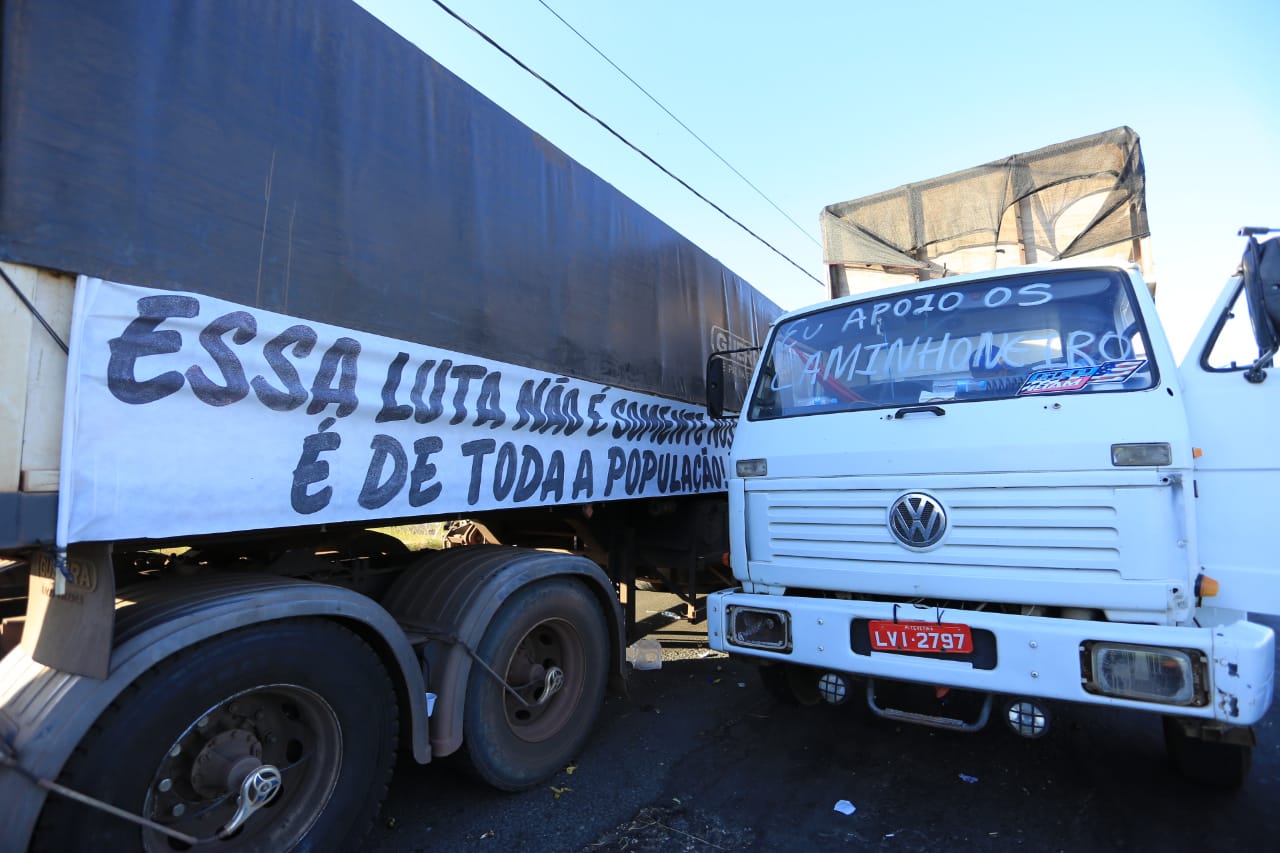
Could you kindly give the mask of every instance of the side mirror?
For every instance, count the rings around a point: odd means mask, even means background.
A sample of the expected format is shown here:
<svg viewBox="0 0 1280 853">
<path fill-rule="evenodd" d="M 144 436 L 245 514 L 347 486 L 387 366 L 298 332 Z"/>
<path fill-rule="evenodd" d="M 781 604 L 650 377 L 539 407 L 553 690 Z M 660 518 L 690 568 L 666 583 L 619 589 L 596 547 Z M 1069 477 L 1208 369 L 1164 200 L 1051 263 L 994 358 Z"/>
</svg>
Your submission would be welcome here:
<svg viewBox="0 0 1280 853">
<path fill-rule="evenodd" d="M 719 353 L 713 353 L 708 360 L 706 367 L 706 404 L 709 415 L 715 420 L 724 417 L 724 363 Z"/>
<path fill-rule="evenodd" d="M 725 406 L 726 398 L 725 375 L 725 357 L 742 353 L 759 353 L 760 347 L 743 347 L 739 348 L 713 351 L 708 359 L 706 367 L 706 393 L 707 409 L 711 418 L 716 419 L 726 417 Z M 738 406 L 741 401 L 734 399 L 732 403 Z M 736 415 L 737 409 L 730 416 Z"/>
<path fill-rule="evenodd" d="M 1242 228 L 1239 234 L 1249 237 L 1241 264 L 1248 304 L 1258 344 L 1264 349 L 1277 343 L 1278 331 L 1280 327 L 1280 240 L 1273 239 L 1260 242 L 1257 238 L 1274 230 L 1261 228 Z"/>
<path fill-rule="evenodd" d="M 1258 259 L 1259 257 L 1258 270 L 1261 283 L 1263 305 L 1274 327 L 1280 331 L 1280 239 L 1271 239 L 1259 244 Z"/>
<path fill-rule="evenodd" d="M 1274 230 L 1263 228 L 1242 228 L 1238 234 L 1249 237 L 1241 266 L 1244 280 L 1245 296 L 1255 337 L 1259 350 L 1259 358 L 1244 375 L 1247 380 L 1254 383 L 1262 382 L 1267 376 L 1262 367 L 1270 362 L 1280 347 L 1280 240 L 1273 239 L 1259 242 L 1257 238 Z"/>
</svg>

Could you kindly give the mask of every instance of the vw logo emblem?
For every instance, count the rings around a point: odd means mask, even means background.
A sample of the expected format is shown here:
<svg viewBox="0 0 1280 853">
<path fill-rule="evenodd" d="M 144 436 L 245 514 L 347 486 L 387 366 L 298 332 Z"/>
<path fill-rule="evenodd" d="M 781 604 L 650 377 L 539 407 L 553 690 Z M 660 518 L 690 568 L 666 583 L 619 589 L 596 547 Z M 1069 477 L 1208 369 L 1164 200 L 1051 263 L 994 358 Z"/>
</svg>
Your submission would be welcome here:
<svg viewBox="0 0 1280 853">
<path fill-rule="evenodd" d="M 889 528 L 896 539 L 905 546 L 915 549 L 927 548 L 939 543 L 947 528 L 946 513 L 939 501 L 927 494 L 915 492 L 901 496 L 891 506 L 889 512 Z"/>
</svg>

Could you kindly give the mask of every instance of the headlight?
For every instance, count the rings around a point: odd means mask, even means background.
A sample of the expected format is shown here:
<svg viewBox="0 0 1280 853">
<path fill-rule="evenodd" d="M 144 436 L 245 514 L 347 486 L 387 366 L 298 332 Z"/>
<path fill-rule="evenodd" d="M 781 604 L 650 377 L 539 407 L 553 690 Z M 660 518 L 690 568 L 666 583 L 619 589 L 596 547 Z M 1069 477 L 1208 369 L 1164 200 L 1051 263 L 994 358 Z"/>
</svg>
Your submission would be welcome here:
<svg viewBox="0 0 1280 853">
<path fill-rule="evenodd" d="M 728 627 L 727 636 L 732 644 L 744 647 L 786 652 L 791 652 L 791 643 L 789 625 L 789 616 L 786 612 L 737 607 L 729 607 L 727 613 Z"/>
<path fill-rule="evenodd" d="M 1203 705 L 1205 701 L 1205 660 L 1199 651 L 1096 642 L 1087 642 L 1082 647 L 1082 665 L 1085 689 L 1093 693 L 1130 699 L 1178 705 Z"/>
</svg>

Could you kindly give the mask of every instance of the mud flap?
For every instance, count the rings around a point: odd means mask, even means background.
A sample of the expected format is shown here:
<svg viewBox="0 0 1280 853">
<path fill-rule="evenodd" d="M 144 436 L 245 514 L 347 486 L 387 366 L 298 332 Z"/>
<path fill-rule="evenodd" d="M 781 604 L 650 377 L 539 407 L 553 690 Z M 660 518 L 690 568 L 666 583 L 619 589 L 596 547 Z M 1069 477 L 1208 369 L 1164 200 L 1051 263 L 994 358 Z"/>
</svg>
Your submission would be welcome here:
<svg viewBox="0 0 1280 853">
<path fill-rule="evenodd" d="M 71 576 L 62 595 L 55 595 L 55 563 L 52 553 L 42 552 L 33 557 L 30 569 L 27 614 L 21 645 L 36 662 L 65 672 L 101 679 L 108 675 L 113 639 L 115 591 L 110 543 L 72 544 L 68 549 L 67 566 Z"/>
</svg>

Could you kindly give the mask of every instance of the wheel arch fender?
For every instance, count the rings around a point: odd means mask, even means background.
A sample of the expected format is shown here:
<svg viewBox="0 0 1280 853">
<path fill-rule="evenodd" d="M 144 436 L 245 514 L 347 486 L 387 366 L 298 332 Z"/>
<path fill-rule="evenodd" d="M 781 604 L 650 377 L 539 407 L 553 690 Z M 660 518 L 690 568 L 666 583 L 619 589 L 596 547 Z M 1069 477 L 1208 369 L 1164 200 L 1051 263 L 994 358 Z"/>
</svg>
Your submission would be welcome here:
<svg viewBox="0 0 1280 853">
<path fill-rule="evenodd" d="M 232 575 L 213 575 L 179 581 L 165 581 L 121 591 L 116 613 L 116 633 L 108 678 L 101 680 L 59 671 L 34 662 L 22 646 L 13 650 L 0 661 L 0 740 L 28 773 L 43 779 L 56 779 L 74 749 L 105 709 L 120 697 L 137 678 L 168 657 L 195 644 L 254 624 L 315 616 L 337 620 L 363 638 L 381 658 L 407 712 L 414 756 L 421 763 L 431 759 L 427 730 L 427 707 L 423 674 L 408 639 L 388 612 L 371 599 L 345 588 L 281 577 Z M 0 772 L 0 848 L 25 849 L 47 794 L 16 772 Z"/>
<path fill-rule="evenodd" d="M 610 640 L 609 687 L 617 692 L 625 692 L 625 622 L 611 581 L 597 564 L 582 556 L 495 545 L 475 545 L 435 552 L 401 575 L 383 599 L 384 606 L 408 631 L 420 630 L 428 639 L 444 641 L 430 669 L 428 688 L 437 694 L 430 732 L 432 754 L 439 756 L 451 754 L 461 746 L 466 691 L 474 669 L 470 651 L 476 648 L 501 605 L 514 593 L 532 584 L 554 577 L 574 577 L 584 584 L 599 604 Z"/>
</svg>

